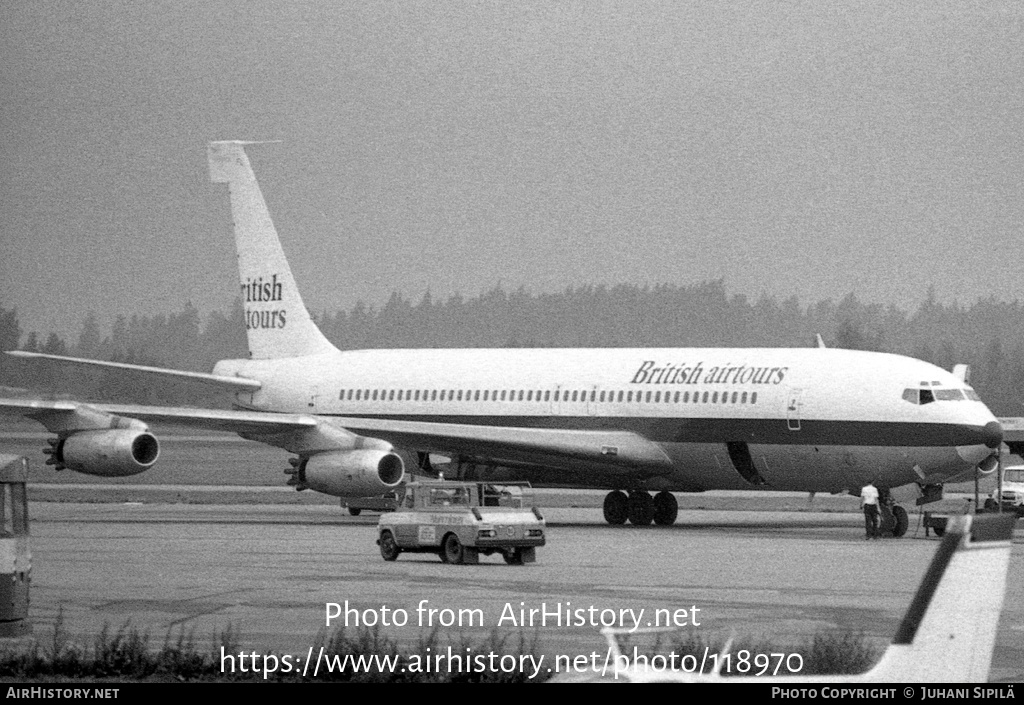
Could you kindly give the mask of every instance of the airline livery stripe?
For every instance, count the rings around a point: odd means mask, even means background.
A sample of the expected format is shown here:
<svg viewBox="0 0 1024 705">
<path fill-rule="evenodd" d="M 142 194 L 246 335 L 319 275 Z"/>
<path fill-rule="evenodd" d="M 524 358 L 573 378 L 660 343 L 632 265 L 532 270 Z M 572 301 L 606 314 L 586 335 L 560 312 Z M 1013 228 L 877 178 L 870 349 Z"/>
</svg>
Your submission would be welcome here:
<svg viewBox="0 0 1024 705">
<path fill-rule="evenodd" d="M 631 431 L 657 443 L 726 443 L 732 441 L 744 441 L 755 444 L 782 445 L 941 447 L 984 445 L 988 437 L 985 427 L 951 424 L 902 422 L 801 420 L 800 430 L 791 430 L 786 418 L 768 419 L 557 416 L 395 415 L 346 413 L 345 417 L 504 427 Z"/>
</svg>

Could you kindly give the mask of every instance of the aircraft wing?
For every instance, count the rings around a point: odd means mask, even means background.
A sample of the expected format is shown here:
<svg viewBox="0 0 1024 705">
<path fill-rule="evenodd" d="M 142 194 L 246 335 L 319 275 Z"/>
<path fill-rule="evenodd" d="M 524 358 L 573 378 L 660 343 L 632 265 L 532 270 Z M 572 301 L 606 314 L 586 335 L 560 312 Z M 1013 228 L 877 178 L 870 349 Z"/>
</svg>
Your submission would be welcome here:
<svg viewBox="0 0 1024 705">
<path fill-rule="evenodd" d="M 1024 418 L 1018 417 L 1004 417 L 998 419 L 1004 430 L 1004 442 L 1008 447 L 1011 453 L 1018 455 L 1024 456 Z"/>
<path fill-rule="evenodd" d="M 64 400 L 0 399 L 0 410 L 17 413 L 38 420 L 49 429 L 51 423 L 59 424 L 61 418 L 69 418 L 77 414 L 87 414 L 91 411 L 150 422 L 167 423 L 211 430 L 228 431 L 242 435 L 259 434 L 270 434 L 307 429 L 318 425 L 315 417 L 305 415 L 176 407 L 161 407 L 140 405 L 92 404 Z"/>
<path fill-rule="evenodd" d="M 261 383 L 255 380 L 245 378 L 186 371 L 132 364 L 23 351 L 5 351 L 8 356 L 31 361 L 48 361 L 52 363 L 74 367 L 99 368 L 145 374 L 204 384 L 232 391 L 254 391 L 261 388 Z"/>
<path fill-rule="evenodd" d="M 651 475 L 666 473 L 672 470 L 671 461 L 658 445 L 633 432 L 617 430 L 590 430 L 507 427 L 354 417 L 331 417 L 332 422 L 358 434 L 380 438 L 400 447 L 450 455 L 464 455 L 478 459 L 482 462 L 550 468 L 582 469 L 599 467 L 604 470 L 645 471 Z"/>
<path fill-rule="evenodd" d="M 405 449 L 471 458 L 481 463 L 535 468 L 545 470 L 600 470 L 606 472 L 628 472 L 651 476 L 671 472 L 671 462 L 659 446 L 632 432 L 615 430 L 586 430 L 506 427 L 353 417 L 322 417 L 311 415 L 238 410 L 227 410 L 77 402 L 64 400 L 0 399 L 0 411 L 14 412 L 37 420 L 54 433 L 65 434 L 79 431 L 128 427 L 133 423 L 164 423 L 204 429 L 230 432 L 292 452 L 306 455 L 333 450 L 360 447 L 359 437 L 369 440 L 379 439 Z"/>
</svg>

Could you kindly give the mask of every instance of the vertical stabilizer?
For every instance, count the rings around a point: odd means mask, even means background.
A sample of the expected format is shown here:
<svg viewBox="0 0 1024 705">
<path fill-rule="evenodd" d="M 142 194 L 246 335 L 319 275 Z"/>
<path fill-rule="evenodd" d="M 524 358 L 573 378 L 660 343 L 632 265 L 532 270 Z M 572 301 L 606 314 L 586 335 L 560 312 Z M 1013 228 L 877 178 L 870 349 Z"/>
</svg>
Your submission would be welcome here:
<svg viewBox="0 0 1024 705">
<path fill-rule="evenodd" d="M 235 141 L 219 141 L 208 144 L 208 159 L 212 183 L 228 183 L 238 260 L 241 290 L 250 358 L 267 359 L 294 357 L 317 354 L 335 350 L 312 320 L 302 300 L 258 184 L 244 149 L 251 142 Z"/>
<path fill-rule="evenodd" d="M 951 516 L 942 542 L 891 644 L 880 661 L 862 680 L 877 682 L 987 682 L 1005 590 L 1011 550 L 1011 541 L 1016 515 Z"/>
</svg>

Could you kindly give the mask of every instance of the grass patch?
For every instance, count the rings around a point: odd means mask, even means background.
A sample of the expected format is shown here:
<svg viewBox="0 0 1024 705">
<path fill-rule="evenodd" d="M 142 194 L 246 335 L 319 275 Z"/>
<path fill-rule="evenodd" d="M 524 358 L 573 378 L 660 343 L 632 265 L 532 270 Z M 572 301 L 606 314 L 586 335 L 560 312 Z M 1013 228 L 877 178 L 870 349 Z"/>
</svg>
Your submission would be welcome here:
<svg viewBox="0 0 1024 705">
<path fill-rule="evenodd" d="M 881 658 L 882 651 L 873 645 L 863 633 L 847 632 L 820 632 L 796 645 L 775 643 L 768 639 L 736 638 L 731 640 L 705 637 L 694 633 L 681 634 L 666 632 L 656 634 L 652 644 L 637 648 L 636 653 L 652 658 L 657 654 L 677 654 L 676 668 L 693 672 L 712 673 L 720 661 L 722 676 L 762 676 L 795 674 L 822 675 L 855 674 L 865 672 Z M 629 640 L 620 636 L 620 649 L 623 654 L 632 657 L 634 652 Z"/>
<path fill-rule="evenodd" d="M 540 650 L 536 633 L 491 631 L 486 637 L 473 639 L 461 634 L 442 636 L 438 629 L 422 634 L 416 643 L 404 647 L 377 627 L 323 632 L 312 640 L 312 650 L 299 656 L 243 650 L 239 633 L 231 626 L 212 635 L 207 648 L 198 647 L 193 631 L 169 631 L 161 643 L 154 643 L 148 634 L 126 624 L 114 630 L 106 626 L 86 645 L 72 640 L 65 627 L 62 611 L 58 613 L 51 640 L 19 648 L 10 646 L 0 650 L 0 678 L 23 680 L 50 679 L 146 681 L 403 682 L 540 682 L 548 679 L 556 659 Z M 705 663 L 704 671 L 710 673 L 719 657 L 726 665 L 722 675 L 755 675 L 764 664 L 757 654 L 800 654 L 800 674 L 844 674 L 865 672 L 881 655 L 862 634 L 846 633 L 819 633 L 796 647 L 776 645 L 766 640 L 734 639 L 723 659 L 724 640 L 709 639 L 693 634 L 660 634 L 636 652 L 649 656 L 674 652 L 680 658 L 691 656 L 690 664 Z M 622 653 L 632 656 L 634 648 L 627 635 L 620 640 Z M 767 676 L 774 670 L 777 659 L 772 659 Z M 785 675 L 790 661 L 776 672 Z M 684 664 L 687 671 L 696 667 Z"/>
</svg>

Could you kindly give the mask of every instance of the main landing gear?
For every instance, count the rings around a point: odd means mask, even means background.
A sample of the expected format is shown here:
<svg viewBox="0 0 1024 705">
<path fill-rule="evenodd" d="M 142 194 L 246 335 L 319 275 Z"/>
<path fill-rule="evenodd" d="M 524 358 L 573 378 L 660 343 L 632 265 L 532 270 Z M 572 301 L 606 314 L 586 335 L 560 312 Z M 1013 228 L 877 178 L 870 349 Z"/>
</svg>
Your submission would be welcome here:
<svg viewBox="0 0 1024 705">
<path fill-rule="evenodd" d="M 624 491 L 615 490 L 606 495 L 603 508 L 605 520 L 611 525 L 621 525 L 628 521 L 635 525 L 648 525 L 652 523 L 665 526 L 673 524 L 678 516 L 678 504 L 673 494 L 666 491 L 662 491 L 653 496 L 645 491 L 634 490 L 627 495 Z"/>
</svg>

